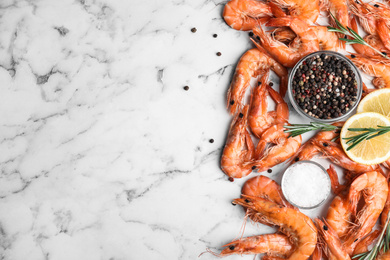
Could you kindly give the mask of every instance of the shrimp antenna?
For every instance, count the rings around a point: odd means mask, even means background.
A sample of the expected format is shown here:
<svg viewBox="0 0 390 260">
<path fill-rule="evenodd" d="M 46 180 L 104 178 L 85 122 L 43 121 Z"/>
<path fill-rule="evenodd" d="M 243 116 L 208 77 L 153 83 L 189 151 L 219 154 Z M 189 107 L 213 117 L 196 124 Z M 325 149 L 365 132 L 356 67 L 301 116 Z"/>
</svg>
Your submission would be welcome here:
<svg viewBox="0 0 390 260">
<path fill-rule="evenodd" d="M 219 254 L 215 252 L 214 252 L 209 248 L 207 248 L 206 251 L 202 252 L 198 257 L 198 258 L 202 256 L 203 254 L 208 253 L 209 253 L 217 257 L 221 258 L 223 257 Z"/>
</svg>

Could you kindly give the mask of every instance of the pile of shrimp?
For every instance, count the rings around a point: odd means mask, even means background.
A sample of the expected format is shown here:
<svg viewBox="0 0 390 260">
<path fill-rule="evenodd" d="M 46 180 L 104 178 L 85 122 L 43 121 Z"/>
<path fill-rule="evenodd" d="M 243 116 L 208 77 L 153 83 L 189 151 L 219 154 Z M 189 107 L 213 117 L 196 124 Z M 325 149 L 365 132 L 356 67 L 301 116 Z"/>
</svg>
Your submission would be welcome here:
<svg viewBox="0 0 390 260">
<path fill-rule="evenodd" d="M 385 223 L 390 209 L 389 177 L 390 160 L 380 165 L 362 165 L 351 160 L 344 152 L 339 141 L 339 130 L 320 132 L 302 145 L 302 136 L 290 137 L 284 131 L 289 122 L 289 110 L 284 98 L 287 90 L 288 68 L 292 68 L 300 59 L 309 54 L 321 50 L 336 50 L 345 49 L 345 42 L 338 39 L 346 36 L 327 31 L 327 26 L 319 26 L 316 22 L 321 10 L 329 15 L 329 24 L 335 28 L 334 16 L 345 27 L 351 28 L 358 33 L 358 24 L 368 34 L 363 38 L 383 55 L 364 45 L 352 44 L 355 52 L 347 56 L 362 71 L 374 77 L 372 83 L 377 88 L 390 87 L 390 60 L 385 57 L 390 51 L 390 6 L 372 1 L 367 3 L 356 0 L 312 0 L 308 1 L 296 0 L 231 0 L 225 5 L 223 16 L 226 23 L 235 30 L 249 31 L 254 47 L 243 54 L 239 61 L 227 93 L 227 110 L 233 117 L 221 159 L 221 169 L 228 176 L 230 181 L 247 176 L 254 171 L 263 172 L 283 162 L 293 163 L 303 160 L 309 160 L 316 156 L 328 159 L 330 164 L 328 171 L 334 197 L 325 217 L 312 220 L 289 203 L 283 196 L 279 184 L 267 177 L 260 175 L 246 181 L 241 192 L 241 197 L 233 200 L 233 205 L 240 205 L 245 208 L 247 217 L 254 222 L 277 227 L 278 233 L 239 238 L 225 245 L 220 253 L 207 251 L 220 257 L 236 254 L 265 254 L 263 259 L 340 259 L 349 260 L 355 255 L 368 251 L 369 246 L 378 238 L 380 231 L 373 228 L 378 221 L 382 227 Z M 279 92 L 274 89 L 275 84 L 269 81 L 271 69 L 279 78 Z M 334 164 L 343 170 L 344 183 L 340 184 Z M 268 95 L 275 102 L 275 110 L 269 112 L 267 99 Z M 390 252 L 379 254 L 376 259 L 390 259 Z M 374 91 L 363 85 L 364 94 Z M 243 101 L 250 88 L 250 98 L 248 102 Z M 257 78 L 256 86 L 251 86 L 251 78 Z M 335 126 L 341 127 L 345 122 L 335 122 Z"/>
<path fill-rule="evenodd" d="M 227 24 L 236 30 L 253 31 L 249 34 L 256 37 L 251 39 L 255 47 L 245 52 L 240 59 L 235 70 L 232 80 L 227 92 L 227 110 L 233 117 L 221 160 L 221 169 L 231 179 L 245 177 L 255 170 L 261 172 L 292 158 L 300 148 L 302 141 L 301 135 L 290 139 L 284 131 L 289 119 L 288 104 L 283 100 L 287 91 L 288 77 L 288 69 L 294 66 L 300 59 L 309 54 L 321 50 L 337 50 L 345 47 L 334 32 L 328 31 L 326 26 L 317 26 L 316 22 L 321 10 L 326 12 L 336 18 L 343 26 L 351 28 L 358 33 L 358 21 L 367 34 L 364 39 L 382 54 L 365 45 L 357 44 L 352 45 L 356 52 L 346 56 L 361 70 L 374 78 L 372 82 L 377 89 L 386 87 L 390 87 L 390 55 L 388 60 L 386 54 L 390 49 L 390 7 L 382 3 L 364 3 L 359 0 L 313 0 L 309 1 L 295 0 L 270 0 L 266 3 L 259 0 L 231 0 L 225 5 L 223 16 Z M 267 81 L 271 70 L 279 77 L 279 92 L 274 89 L 275 84 Z M 276 111 L 268 111 L 267 95 L 271 97 L 276 104 Z M 369 89 L 363 84 L 363 95 L 376 90 Z M 251 87 L 252 78 L 258 78 L 257 86 Z M 245 102 L 245 96 L 251 88 L 250 101 Z M 276 27 L 270 32 L 266 30 L 265 26 Z M 336 22 L 330 19 L 329 23 L 332 25 Z"/>
<path fill-rule="evenodd" d="M 223 249 L 219 253 L 209 250 L 205 251 L 219 257 L 223 257 L 235 254 L 244 255 L 252 255 L 263 254 L 263 259 L 296 259 L 303 260 L 311 257 L 312 260 L 329 259 L 345 260 L 350 259 L 354 256 L 368 251 L 369 246 L 378 238 L 381 230 L 373 230 L 378 220 L 381 226 L 385 225 L 390 208 L 390 197 L 388 180 L 379 168 L 360 173 L 350 184 L 340 185 L 333 165 L 327 170 L 332 180 L 332 189 L 335 195 L 324 219 L 317 218 L 313 220 L 301 212 L 284 198 L 279 184 L 273 180 L 263 175 L 254 177 L 246 181 L 241 191 L 241 198 L 233 199 L 232 204 L 243 206 L 246 211 L 246 217 L 250 218 L 252 222 L 268 225 L 277 228 L 277 233 L 257 235 L 249 237 L 241 237 L 223 245 Z M 375 259 L 386 259 L 390 256 L 390 252 L 382 253 Z"/>
</svg>

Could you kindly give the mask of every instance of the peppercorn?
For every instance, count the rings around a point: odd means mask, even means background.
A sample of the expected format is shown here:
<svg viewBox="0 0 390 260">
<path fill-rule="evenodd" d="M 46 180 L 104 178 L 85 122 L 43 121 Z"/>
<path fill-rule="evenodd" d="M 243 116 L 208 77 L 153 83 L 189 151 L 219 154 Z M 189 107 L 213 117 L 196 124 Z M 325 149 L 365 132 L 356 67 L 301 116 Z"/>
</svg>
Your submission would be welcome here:
<svg viewBox="0 0 390 260">
<path fill-rule="evenodd" d="M 197 30 L 195 27 L 191 29 L 191 32 L 195 33 Z"/>
</svg>

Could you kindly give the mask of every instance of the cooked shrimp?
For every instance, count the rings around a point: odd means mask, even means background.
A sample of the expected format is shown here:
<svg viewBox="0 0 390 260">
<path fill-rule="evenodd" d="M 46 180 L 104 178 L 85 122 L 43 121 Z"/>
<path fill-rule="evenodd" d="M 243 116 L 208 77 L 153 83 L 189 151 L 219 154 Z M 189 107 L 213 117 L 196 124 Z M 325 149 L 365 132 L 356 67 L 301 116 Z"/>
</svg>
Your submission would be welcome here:
<svg viewBox="0 0 390 260">
<path fill-rule="evenodd" d="M 329 159 L 335 164 L 347 170 L 356 174 L 375 170 L 379 167 L 376 165 L 365 165 L 357 163 L 351 160 L 345 153 L 342 148 L 340 144 L 334 142 L 321 140 L 314 140 L 313 143 L 314 144 L 321 149 L 320 150 L 324 157 Z"/>
<path fill-rule="evenodd" d="M 242 188 L 241 194 L 246 195 L 260 197 L 269 200 L 277 204 L 281 205 L 285 207 L 294 208 L 284 197 L 281 188 L 277 182 L 265 176 L 261 175 L 252 178 L 246 181 Z"/>
<path fill-rule="evenodd" d="M 322 4 L 325 5 L 327 10 L 345 27 L 349 26 L 349 15 L 348 11 L 347 2 L 346 0 L 322 0 Z M 344 35 L 338 34 L 338 36 L 337 37 L 335 33 L 336 38 L 336 42 L 344 48 L 345 48 L 345 42 L 337 40 L 340 38 L 344 37 Z M 332 18 L 332 24 L 335 28 L 336 23 Z"/>
<path fill-rule="evenodd" d="M 288 73 L 286 69 L 278 63 L 266 53 L 255 48 L 246 52 L 241 58 L 236 68 L 235 73 L 227 94 L 227 106 L 230 113 L 233 114 L 240 110 L 242 105 L 242 101 L 244 97 L 245 92 L 250 85 L 250 81 L 252 77 L 257 77 L 263 72 L 271 69 L 280 77 L 281 83 L 280 89 L 287 89 L 287 85 Z"/>
<path fill-rule="evenodd" d="M 375 77 L 373 81 L 372 80 L 373 85 L 377 88 L 390 88 L 390 61 L 383 58 L 369 58 L 359 54 L 346 55 L 359 69 L 368 74 Z"/>
<path fill-rule="evenodd" d="M 350 209 L 353 215 L 357 216 L 355 222 L 357 225 L 353 227 L 349 234 L 347 239 L 344 243 L 345 248 L 349 254 L 352 254 L 358 242 L 362 238 L 371 232 L 383 209 L 388 195 L 388 184 L 386 179 L 379 171 L 372 171 L 361 175 L 353 181 L 350 187 L 348 197 Z M 363 208 L 358 212 L 360 213 L 356 215 L 357 205 L 362 193 L 363 195 L 365 203 Z"/>
<path fill-rule="evenodd" d="M 337 35 L 333 32 L 328 31 L 326 26 L 310 26 L 310 29 L 316 33 L 319 42 L 320 50 L 337 50 L 338 40 L 339 42 Z M 290 48 L 299 48 L 301 43 L 300 38 L 296 35 L 294 31 L 287 27 L 283 28 L 277 28 L 271 31 L 271 36 L 276 40 L 289 45 Z M 286 14 L 279 8 L 274 6 L 272 2 L 268 4 L 271 6 L 272 11 L 277 18 L 286 17 Z"/>
<path fill-rule="evenodd" d="M 293 253 L 286 259 L 307 259 L 313 252 L 315 248 L 317 240 L 317 231 L 311 219 L 297 210 L 282 206 L 261 198 L 251 196 L 243 195 L 243 198 L 240 198 L 233 200 L 232 204 L 237 204 L 255 210 L 258 217 L 263 219 L 274 225 L 279 226 L 280 230 L 288 236 L 295 247 Z"/>
<path fill-rule="evenodd" d="M 388 51 L 380 39 L 377 35 L 373 35 L 367 34 L 364 38 L 365 41 L 370 45 L 381 52 L 385 52 L 384 53 Z M 378 57 L 379 54 L 369 47 L 365 45 L 359 44 L 352 44 L 352 46 L 357 53 L 367 56 L 372 57 Z M 355 16 L 350 21 L 351 28 L 356 32 L 359 34 L 359 31 Z"/>
<path fill-rule="evenodd" d="M 228 25 L 234 29 L 239 30 L 245 31 L 250 30 L 254 27 L 262 24 L 268 20 L 268 18 L 273 16 L 270 8 L 268 4 L 255 0 L 231 0 L 225 5 L 223 13 L 223 17 L 225 21 Z"/>
<path fill-rule="evenodd" d="M 256 148 L 255 159 L 250 165 L 255 166 L 258 172 L 264 171 L 272 167 L 285 161 L 295 154 L 299 148 L 302 142 L 302 138 L 301 135 L 295 137 L 289 138 L 289 134 L 284 132 L 284 124 L 276 124 L 271 127 L 264 132 L 260 139 Z M 268 144 L 274 144 L 276 145 L 266 149 L 266 148 Z"/>
<path fill-rule="evenodd" d="M 376 33 L 376 20 L 374 7 L 370 5 L 367 3 L 361 2 L 358 0 L 348 0 L 348 4 L 349 10 L 351 10 L 354 15 L 358 17 L 359 23 L 362 27 L 365 32 L 371 35 L 377 34 Z"/>
<path fill-rule="evenodd" d="M 320 239 L 324 241 L 324 250 L 327 255 L 328 255 L 329 259 L 346 260 L 351 259 L 335 231 L 325 220 L 321 221 L 320 219 L 316 218 L 315 220 Z"/>
<path fill-rule="evenodd" d="M 359 21 L 362 26 L 368 33 L 372 35 L 377 34 L 386 48 L 386 52 L 390 50 L 390 42 L 389 44 L 390 36 L 390 30 L 388 26 L 390 25 L 390 8 L 382 3 L 377 2 L 373 5 L 355 0 L 349 0 L 351 9 L 354 14 L 359 17 Z"/>
<path fill-rule="evenodd" d="M 249 133 L 247 129 L 247 118 L 249 106 L 245 106 L 242 112 L 236 115 L 231 125 L 226 142 L 222 155 L 221 162 L 221 168 L 227 176 L 234 178 L 240 178 L 246 176 L 252 172 L 251 166 L 245 164 L 253 158 L 254 152 L 254 146 Z"/>
<path fill-rule="evenodd" d="M 302 145 L 298 151 L 296 156 L 293 157 L 292 161 L 295 162 L 303 160 L 309 160 L 315 156 L 316 155 L 320 153 L 320 149 L 314 143 L 313 145 L 313 141 L 318 140 L 326 140 L 330 141 L 338 137 L 340 133 L 341 129 L 335 129 L 337 130 L 327 131 L 320 131 L 313 137 L 304 144 Z M 333 125 L 339 127 L 343 126 L 345 122 L 336 122 L 331 125 Z"/>
<path fill-rule="evenodd" d="M 223 246 L 227 248 L 222 250 L 220 254 L 213 253 L 214 255 L 222 257 L 231 255 L 236 254 L 244 255 L 253 254 L 258 254 L 265 253 L 272 256 L 279 256 L 283 257 L 288 256 L 293 252 L 293 246 L 286 235 L 280 234 L 264 234 L 266 235 L 261 235 L 243 238 L 233 241 Z"/>
<path fill-rule="evenodd" d="M 282 8 L 287 8 L 291 16 L 296 17 L 308 23 L 315 23 L 320 13 L 319 0 L 308 1 L 298 0 L 272 0 L 270 1 L 278 5 Z"/>
<path fill-rule="evenodd" d="M 253 91 L 251 95 L 251 102 L 250 109 L 248 117 L 248 123 L 251 131 L 256 137 L 260 138 L 263 132 L 272 125 L 276 123 L 282 123 L 287 122 L 289 115 L 288 105 L 279 94 L 267 84 L 269 74 L 268 72 L 262 76 L 257 87 Z M 268 104 L 266 94 L 269 93 L 271 97 L 276 103 L 276 111 L 268 111 Z"/>
<path fill-rule="evenodd" d="M 344 195 L 338 195 L 332 201 L 327 213 L 326 218 L 328 224 L 336 233 L 338 237 L 343 238 L 348 232 L 350 228 L 351 218 L 352 218 L 351 213 L 349 210 L 349 204 Z"/>
<path fill-rule="evenodd" d="M 285 16 L 287 17 L 273 18 L 268 21 L 267 26 L 271 26 L 278 27 L 287 26 L 291 28 L 297 35 L 301 43 L 298 47 L 295 48 L 289 47 L 278 41 L 272 38 L 272 36 L 264 32 L 264 30 L 260 27 L 256 27 L 252 30 L 256 35 L 260 37 L 260 41 L 262 46 L 281 64 L 286 67 L 292 67 L 303 57 L 311 53 L 319 50 L 319 44 L 318 39 L 316 33 L 312 30 L 310 30 L 310 26 L 300 19 L 289 16 Z"/>
<path fill-rule="evenodd" d="M 314 31 L 316 34 L 319 42 L 319 46 L 321 50 L 337 50 L 338 42 L 338 36 L 333 32 L 328 31 L 327 27 L 325 26 L 311 26 L 310 29 Z M 290 47 L 294 47 L 295 44 L 298 44 L 294 41 L 293 41 L 296 37 L 296 35 L 291 29 L 287 28 L 278 28 L 274 30 L 273 30 L 271 35 L 272 35 L 274 39 L 281 42 L 285 44 L 290 44 L 289 48 Z"/>
<path fill-rule="evenodd" d="M 242 189 L 241 194 L 246 195 L 260 197 L 271 201 L 282 206 L 293 208 L 296 208 L 290 204 L 284 197 L 280 187 L 278 183 L 271 179 L 265 176 L 259 175 L 261 176 L 254 177 L 245 182 Z M 257 218 L 255 212 L 251 209 L 247 209 L 247 214 L 253 221 L 265 224 L 266 226 L 270 224 L 266 222 L 261 218 Z"/>
<path fill-rule="evenodd" d="M 353 253 L 353 255 L 357 255 L 368 251 L 368 247 L 377 239 L 380 234 L 380 230 L 376 230 L 374 231 L 359 242 L 356 247 Z"/>
<path fill-rule="evenodd" d="M 377 19 L 377 23 L 376 24 L 377 28 L 377 33 L 383 44 L 387 49 L 389 52 L 390 48 L 390 30 L 388 26 L 388 24 L 389 22 L 384 19 Z"/>
<path fill-rule="evenodd" d="M 390 8 L 386 5 L 382 3 L 378 2 L 374 2 L 372 5 L 373 2 L 364 2 L 357 0 L 349 0 L 349 6 L 351 10 L 356 16 L 368 19 L 374 18 L 375 19 L 383 19 L 386 21 L 390 21 Z"/>
</svg>

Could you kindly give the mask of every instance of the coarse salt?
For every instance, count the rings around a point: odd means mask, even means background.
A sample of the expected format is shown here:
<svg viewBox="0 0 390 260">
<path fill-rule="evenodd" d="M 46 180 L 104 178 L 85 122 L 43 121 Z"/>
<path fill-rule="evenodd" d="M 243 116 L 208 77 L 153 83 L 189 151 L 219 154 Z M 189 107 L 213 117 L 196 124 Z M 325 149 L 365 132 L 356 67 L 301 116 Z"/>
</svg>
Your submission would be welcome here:
<svg viewBox="0 0 390 260">
<path fill-rule="evenodd" d="M 327 198 L 330 193 L 330 181 L 329 177 L 322 167 L 312 162 L 303 162 L 296 163 L 290 166 L 284 173 L 282 181 L 282 191 L 287 200 L 298 207 L 303 208 L 312 208 L 319 205 Z"/>
</svg>

